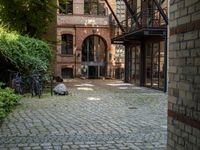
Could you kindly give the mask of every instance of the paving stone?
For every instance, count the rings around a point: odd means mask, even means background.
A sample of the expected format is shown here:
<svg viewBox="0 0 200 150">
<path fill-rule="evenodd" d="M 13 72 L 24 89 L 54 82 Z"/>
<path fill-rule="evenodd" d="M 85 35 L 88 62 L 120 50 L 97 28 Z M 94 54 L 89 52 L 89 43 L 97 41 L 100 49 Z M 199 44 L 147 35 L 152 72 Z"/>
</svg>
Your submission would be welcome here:
<svg viewBox="0 0 200 150">
<path fill-rule="evenodd" d="M 137 150 L 144 149 L 166 149 L 167 135 L 167 116 L 167 95 L 159 91 L 141 87 L 137 87 L 130 84 L 126 84 L 116 80 L 83 80 L 76 79 L 72 80 L 69 80 L 66 84 L 70 91 L 68 96 L 54 96 L 46 95 L 39 99 L 37 97 L 33 98 L 26 97 L 22 99 L 21 103 L 5 120 L 0 128 L 0 149 L 14 148 L 27 149 L 72 149 L 121 149 L 133 149 Z"/>
</svg>

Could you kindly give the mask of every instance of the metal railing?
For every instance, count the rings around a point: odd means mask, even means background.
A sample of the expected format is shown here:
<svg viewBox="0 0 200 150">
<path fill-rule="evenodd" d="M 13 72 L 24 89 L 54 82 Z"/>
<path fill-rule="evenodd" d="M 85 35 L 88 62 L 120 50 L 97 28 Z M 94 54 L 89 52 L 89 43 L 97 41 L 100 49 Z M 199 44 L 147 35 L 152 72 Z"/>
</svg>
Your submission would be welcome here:
<svg viewBox="0 0 200 150">
<path fill-rule="evenodd" d="M 128 32 L 136 31 L 143 28 L 161 28 L 167 25 L 164 19 L 160 13 L 161 12 L 157 9 L 146 9 L 146 10 L 136 13 L 134 17 L 136 17 L 136 22 L 135 19 L 134 20 L 133 16 L 129 16 L 127 19 L 120 22 L 121 25 L 124 29 L 125 33 L 130 33 Z M 111 35 L 114 37 L 121 35 L 123 33 L 120 30 L 120 29 L 116 23 L 114 22 L 111 23 L 111 24 L 113 28 L 113 31 L 116 31 Z M 164 11 L 167 15 L 167 8 L 163 8 Z"/>
</svg>

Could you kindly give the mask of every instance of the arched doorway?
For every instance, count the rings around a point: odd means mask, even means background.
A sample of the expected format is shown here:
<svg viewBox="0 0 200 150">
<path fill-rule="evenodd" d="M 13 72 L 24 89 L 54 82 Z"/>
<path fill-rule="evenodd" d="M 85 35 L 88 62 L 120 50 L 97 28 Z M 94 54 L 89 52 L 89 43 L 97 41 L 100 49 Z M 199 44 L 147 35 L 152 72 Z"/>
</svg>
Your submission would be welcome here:
<svg viewBox="0 0 200 150">
<path fill-rule="evenodd" d="M 82 63 L 84 70 L 85 71 L 81 73 L 84 74 L 85 74 L 86 77 L 91 78 L 99 78 L 106 75 L 106 61 L 107 55 L 106 57 L 107 51 L 107 46 L 105 40 L 101 37 L 97 35 L 92 35 L 88 37 L 84 40 L 84 41 L 82 45 Z"/>
</svg>

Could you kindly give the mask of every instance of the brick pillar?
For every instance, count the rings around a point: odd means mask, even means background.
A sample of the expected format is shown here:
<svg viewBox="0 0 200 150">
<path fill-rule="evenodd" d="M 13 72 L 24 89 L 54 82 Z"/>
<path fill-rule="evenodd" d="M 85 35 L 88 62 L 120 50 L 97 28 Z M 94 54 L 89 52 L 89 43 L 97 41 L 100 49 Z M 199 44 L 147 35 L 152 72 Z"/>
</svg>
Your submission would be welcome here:
<svg viewBox="0 0 200 150">
<path fill-rule="evenodd" d="M 169 80 L 168 91 L 169 95 L 168 106 L 168 150 L 200 150 L 200 8 L 200 0 L 170 0 L 170 36 L 169 41 L 170 45 L 169 50 Z"/>
</svg>

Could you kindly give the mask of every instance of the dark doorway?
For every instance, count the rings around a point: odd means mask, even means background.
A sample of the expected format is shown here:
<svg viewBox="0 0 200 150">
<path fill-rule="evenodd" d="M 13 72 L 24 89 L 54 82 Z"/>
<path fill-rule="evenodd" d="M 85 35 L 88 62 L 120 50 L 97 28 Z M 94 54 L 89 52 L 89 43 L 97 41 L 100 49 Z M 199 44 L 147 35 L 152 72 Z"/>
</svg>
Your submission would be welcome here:
<svg viewBox="0 0 200 150">
<path fill-rule="evenodd" d="M 89 78 L 92 79 L 98 78 L 98 67 L 94 66 L 89 66 Z"/>
<path fill-rule="evenodd" d="M 71 68 L 64 68 L 61 70 L 62 76 L 62 78 L 66 79 L 69 78 L 73 78 L 73 69 Z"/>
</svg>

